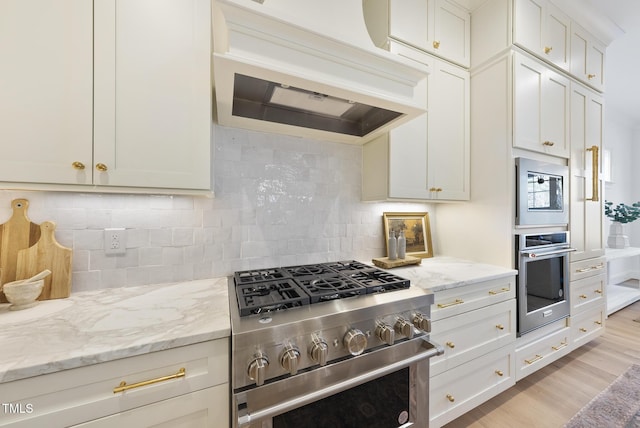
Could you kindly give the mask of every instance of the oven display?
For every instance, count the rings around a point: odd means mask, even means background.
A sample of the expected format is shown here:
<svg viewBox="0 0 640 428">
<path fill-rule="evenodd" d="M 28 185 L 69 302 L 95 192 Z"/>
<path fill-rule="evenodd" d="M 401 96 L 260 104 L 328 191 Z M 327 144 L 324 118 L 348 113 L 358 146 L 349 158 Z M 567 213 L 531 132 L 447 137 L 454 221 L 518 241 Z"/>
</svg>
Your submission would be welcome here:
<svg viewBox="0 0 640 428">
<path fill-rule="evenodd" d="M 409 368 L 405 368 L 369 382 L 347 390 L 277 416 L 273 420 L 273 428 L 322 428 L 326 427 L 337 428 L 363 427 L 374 428 L 386 428 L 400 426 L 409 421 L 409 399 L 410 395 L 409 380 Z"/>
<path fill-rule="evenodd" d="M 527 206 L 529 210 L 542 211 L 563 211 L 563 177 L 544 173 L 528 172 L 527 177 Z"/>
</svg>

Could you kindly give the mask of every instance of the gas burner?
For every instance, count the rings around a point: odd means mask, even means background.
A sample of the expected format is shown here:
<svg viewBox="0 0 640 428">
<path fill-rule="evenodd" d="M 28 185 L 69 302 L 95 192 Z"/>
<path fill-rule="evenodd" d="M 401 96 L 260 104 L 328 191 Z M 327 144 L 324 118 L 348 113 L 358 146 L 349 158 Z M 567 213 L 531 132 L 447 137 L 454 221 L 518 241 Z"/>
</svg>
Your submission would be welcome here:
<svg viewBox="0 0 640 428">
<path fill-rule="evenodd" d="M 326 263 L 323 265 L 339 273 L 346 274 L 363 270 L 371 270 L 373 266 L 363 264 L 363 263 L 352 260 L 350 261 L 342 261 L 330 263 Z"/>
<path fill-rule="evenodd" d="M 312 305 L 314 303 L 361 295 L 367 294 L 365 287 L 352 280 L 347 277 L 336 274 L 331 275 L 326 275 L 318 277 L 303 277 L 298 279 L 298 282 L 310 297 Z"/>
<path fill-rule="evenodd" d="M 308 305 L 309 303 L 309 298 L 305 292 L 290 278 L 285 279 L 253 284 L 246 284 L 236 285 L 236 291 L 240 313 L 240 316 L 243 316 L 275 311 Z"/>
<path fill-rule="evenodd" d="M 291 266 L 282 268 L 284 270 L 288 273 L 295 278 L 299 277 L 310 276 L 315 276 L 335 273 L 329 269 L 325 266 L 320 264 L 312 264 L 310 265 Z"/>
<path fill-rule="evenodd" d="M 274 280 L 280 280 L 284 278 L 288 277 L 287 273 L 282 271 L 280 268 L 271 268 L 269 269 L 261 269 L 235 272 L 234 276 L 236 285 L 250 284 Z"/>
<path fill-rule="evenodd" d="M 410 288 L 410 281 L 406 279 L 397 276 L 388 272 L 376 269 L 371 269 L 354 272 L 348 276 L 366 287 L 368 293 L 383 292 L 407 288 Z"/>
</svg>

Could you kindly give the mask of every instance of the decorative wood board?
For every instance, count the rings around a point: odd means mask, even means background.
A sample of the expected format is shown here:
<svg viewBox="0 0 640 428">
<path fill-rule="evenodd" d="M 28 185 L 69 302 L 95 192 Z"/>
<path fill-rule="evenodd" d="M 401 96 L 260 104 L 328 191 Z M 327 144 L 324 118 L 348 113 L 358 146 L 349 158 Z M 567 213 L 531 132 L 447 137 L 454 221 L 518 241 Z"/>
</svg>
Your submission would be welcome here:
<svg viewBox="0 0 640 428">
<path fill-rule="evenodd" d="M 372 261 L 376 266 L 386 269 L 389 269 L 397 267 L 411 265 L 416 264 L 420 264 L 422 259 L 415 257 L 411 256 L 407 256 L 403 259 L 389 260 L 389 257 L 377 258 L 373 258 Z"/>
</svg>

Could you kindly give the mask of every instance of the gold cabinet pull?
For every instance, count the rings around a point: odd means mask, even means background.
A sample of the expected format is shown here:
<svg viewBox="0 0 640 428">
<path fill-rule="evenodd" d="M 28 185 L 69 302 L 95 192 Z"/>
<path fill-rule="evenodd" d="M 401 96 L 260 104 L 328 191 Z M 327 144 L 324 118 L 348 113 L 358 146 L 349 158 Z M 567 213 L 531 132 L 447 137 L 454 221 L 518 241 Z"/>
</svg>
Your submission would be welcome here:
<svg viewBox="0 0 640 428">
<path fill-rule="evenodd" d="M 596 77 L 596 74 L 589 74 L 588 73 L 587 78 L 590 80 Z"/>
<path fill-rule="evenodd" d="M 435 49 L 439 49 L 440 45 L 440 41 L 436 40 L 434 41 L 433 42 L 433 46 Z"/>
<path fill-rule="evenodd" d="M 114 388 L 113 391 L 114 394 L 125 391 L 131 389 L 137 388 L 148 385 L 165 381 L 182 377 L 186 376 L 186 372 L 185 368 L 180 368 L 178 372 L 174 374 L 145 381 L 140 382 L 129 385 L 124 381 L 120 382 L 119 386 Z"/>
<path fill-rule="evenodd" d="M 602 294 L 603 291 L 601 289 L 598 289 L 594 290 L 595 293 Z"/>
<path fill-rule="evenodd" d="M 599 201 L 599 181 L 598 177 L 599 167 L 599 147 L 595 145 L 591 147 L 586 149 L 586 151 L 592 151 L 592 197 L 585 200 L 597 202 Z"/>
<path fill-rule="evenodd" d="M 584 333 L 587 333 L 588 330 L 585 328 L 581 327 L 579 330 Z"/>
<path fill-rule="evenodd" d="M 97 163 L 95 167 L 96 167 L 97 170 L 102 172 L 106 172 L 108 169 L 106 165 L 102 163 Z"/>
<path fill-rule="evenodd" d="M 442 188 L 436 187 L 433 187 L 429 188 L 429 191 L 432 192 L 441 192 L 442 190 Z"/>
<path fill-rule="evenodd" d="M 504 326 L 501 324 L 497 324 L 496 327 L 499 330 L 504 330 Z"/>
<path fill-rule="evenodd" d="M 533 363 L 542 359 L 543 357 L 542 355 L 536 354 L 534 358 L 530 359 L 525 359 L 525 363 L 529 365 L 533 364 Z"/>
<path fill-rule="evenodd" d="M 499 370 L 495 370 L 495 372 L 498 376 L 502 377 L 504 375 L 503 371 Z"/>
<path fill-rule="evenodd" d="M 544 141 L 542 144 L 545 146 L 551 147 L 554 146 L 555 143 L 551 141 Z"/>
<path fill-rule="evenodd" d="M 449 341 L 450 342 L 446 342 L 446 345 L 450 348 L 452 349 L 455 348 L 455 344 L 454 343 Z"/>
<path fill-rule="evenodd" d="M 583 299 L 587 299 L 588 297 L 587 295 L 583 294 L 582 293 L 579 297 Z"/>
<path fill-rule="evenodd" d="M 83 170 L 85 169 L 85 165 L 82 162 L 76 161 L 72 163 L 72 167 L 77 170 Z"/>
<path fill-rule="evenodd" d="M 567 342 L 562 342 L 557 346 L 552 346 L 552 349 L 555 351 L 557 351 L 569 345 L 568 344 Z"/>
<path fill-rule="evenodd" d="M 439 309 L 440 308 L 445 308 L 457 305 L 464 303 L 464 301 L 460 299 L 456 299 L 454 302 L 446 303 L 440 303 L 437 305 Z"/>
<path fill-rule="evenodd" d="M 489 293 L 491 295 L 496 295 L 502 293 L 509 292 L 510 290 L 510 288 L 506 287 L 504 287 L 500 289 L 502 290 L 497 291 L 493 290 L 489 290 L 488 294 Z"/>
<path fill-rule="evenodd" d="M 602 325 L 602 322 L 600 321 L 594 321 L 594 323 L 598 325 Z"/>
<path fill-rule="evenodd" d="M 549 54 L 552 50 L 554 48 L 550 47 L 548 47 L 548 46 L 544 48 L 544 52 L 545 54 Z"/>
<path fill-rule="evenodd" d="M 449 401 L 453 403 L 455 400 L 454 396 L 450 394 L 447 394 L 446 396 Z"/>
</svg>

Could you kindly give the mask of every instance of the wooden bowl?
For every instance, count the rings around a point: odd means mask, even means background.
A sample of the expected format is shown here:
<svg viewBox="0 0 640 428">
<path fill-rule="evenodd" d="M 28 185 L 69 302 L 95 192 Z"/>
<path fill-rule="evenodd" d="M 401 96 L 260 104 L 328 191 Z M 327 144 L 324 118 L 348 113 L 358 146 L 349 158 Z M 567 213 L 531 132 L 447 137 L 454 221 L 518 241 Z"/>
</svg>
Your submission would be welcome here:
<svg viewBox="0 0 640 428">
<path fill-rule="evenodd" d="M 15 281 L 4 284 L 3 289 L 5 295 L 10 304 L 9 308 L 11 310 L 20 310 L 32 307 L 38 304 L 37 298 L 39 297 L 42 292 L 44 285 L 44 279 L 25 283 L 24 280 Z"/>
</svg>

